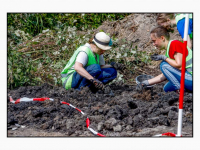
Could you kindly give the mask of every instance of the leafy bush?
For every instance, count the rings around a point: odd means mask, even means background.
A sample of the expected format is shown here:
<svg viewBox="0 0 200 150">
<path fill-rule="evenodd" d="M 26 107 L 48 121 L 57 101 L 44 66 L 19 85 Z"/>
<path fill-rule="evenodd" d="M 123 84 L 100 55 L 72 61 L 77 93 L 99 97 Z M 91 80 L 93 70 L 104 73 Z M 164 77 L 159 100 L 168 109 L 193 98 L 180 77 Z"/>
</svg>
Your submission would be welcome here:
<svg viewBox="0 0 200 150">
<path fill-rule="evenodd" d="M 14 29 L 18 29 L 30 34 L 30 35 L 34 36 L 40 33 L 44 30 L 48 29 L 53 30 L 56 28 L 58 28 L 62 29 L 66 26 L 70 26 L 71 27 L 75 26 L 78 30 L 85 30 L 89 29 L 96 28 L 104 21 L 107 20 L 112 21 L 122 19 L 130 14 L 127 13 L 84 13 L 86 14 L 76 13 L 68 14 L 62 13 L 8 13 L 7 17 L 8 23 L 8 28 L 14 27 Z"/>
<path fill-rule="evenodd" d="M 12 89 L 13 88 L 21 86 L 32 85 L 33 85 L 37 84 L 37 80 L 36 77 L 33 76 L 34 72 L 38 69 L 31 63 L 31 58 L 27 57 L 27 55 L 23 55 L 22 53 L 18 52 L 15 50 L 11 50 L 10 46 L 9 48 L 8 46 L 8 75 L 7 79 L 8 83 L 8 88 Z"/>
<path fill-rule="evenodd" d="M 61 85 L 60 73 L 63 68 L 66 64 L 73 52 L 82 44 L 86 43 L 89 39 L 88 35 L 83 36 L 77 35 L 75 26 L 74 28 L 67 27 L 63 30 L 57 29 L 56 32 L 51 30 L 47 30 L 31 39 L 24 42 L 21 40 L 22 35 L 18 36 L 18 40 L 22 42 L 15 46 L 12 41 L 13 40 L 8 40 L 9 45 L 8 52 L 8 88 L 15 88 L 19 86 L 26 85 L 32 85 L 41 83 L 46 82 L 53 85 Z M 22 80 L 24 81 L 19 81 Z"/>
</svg>

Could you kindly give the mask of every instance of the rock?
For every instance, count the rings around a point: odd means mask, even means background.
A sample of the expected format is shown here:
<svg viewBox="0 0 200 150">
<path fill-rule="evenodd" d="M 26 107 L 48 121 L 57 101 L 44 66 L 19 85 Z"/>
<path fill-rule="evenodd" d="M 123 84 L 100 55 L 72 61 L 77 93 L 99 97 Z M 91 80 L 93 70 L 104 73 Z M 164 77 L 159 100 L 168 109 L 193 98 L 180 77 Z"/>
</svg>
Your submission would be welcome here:
<svg viewBox="0 0 200 150">
<path fill-rule="evenodd" d="M 178 119 L 178 113 L 174 111 L 170 110 L 168 114 L 168 118 L 171 119 L 176 120 L 174 119 Z"/>
<path fill-rule="evenodd" d="M 15 125 L 16 127 L 20 127 L 22 125 L 16 124 Z"/>
<path fill-rule="evenodd" d="M 54 122 L 55 121 L 59 120 L 60 116 L 58 115 L 54 118 Z"/>
<path fill-rule="evenodd" d="M 164 125 L 169 126 L 170 125 L 168 121 L 167 116 L 161 115 L 159 117 L 159 123 L 160 125 Z"/>
<path fill-rule="evenodd" d="M 132 117 L 128 117 L 127 124 L 130 125 L 134 122 L 133 121 Z"/>
<path fill-rule="evenodd" d="M 85 131 L 83 135 L 87 137 L 90 136 L 88 137 L 93 136 L 95 136 L 89 131 Z"/>
<path fill-rule="evenodd" d="M 127 136 L 127 132 L 123 131 L 122 130 L 121 135 L 122 137 L 126 137 Z"/>
<path fill-rule="evenodd" d="M 140 120 L 138 116 L 136 116 L 133 118 L 133 122 L 134 126 L 137 126 L 139 124 Z"/>
<path fill-rule="evenodd" d="M 158 123 L 159 121 L 159 117 L 152 117 L 154 118 L 149 118 L 146 120 L 150 121 L 153 125 Z"/>
<path fill-rule="evenodd" d="M 164 114 L 168 114 L 168 113 L 170 109 L 170 107 L 165 108 L 167 109 L 161 109 L 161 113 Z"/>
<path fill-rule="evenodd" d="M 66 128 L 69 129 L 73 127 L 74 127 L 75 124 L 73 119 L 67 119 L 66 124 Z"/>
<path fill-rule="evenodd" d="M 104 109 L 103 111 L 103 109 L 100 109 L 98 110 L 100 114 L 103 114 Z"/>
<path fill-rule="evenodd" d="M 118 126 L 114 126 L 113 129 L 115 132 L 121 132 L 122 130 L 122 126 L 120 125 L 116 125 Z"/>
<path fill-rule="evenodd" d="M 130 137 L 134 136 L 134 132 L 130 131 L 127 131 L 127 135 L 126 136 Z"/>
<path fill-rule="evenodd" d="M 113 127 L 117 122 L 118 121 L 114 118 L 111 118 L 105 122 L 104 125 L 106 128 L 107 129 L 113 129 Z"/>
<path fill-rule="evenodd" d="M 19 127 L 16 127 L 12 128 L 12 130 L 17 130 L 18 128 Z"/>
<path fill-rule="evenodd" d="M 53 125 L 53 121 L 49 121 L 45 123 L 40 126 L 40 128 L 45 129 L 51 128 Z"/>
<path fill-rule="evenodd" d="M 131 125 L 127 125 L 126 128 L 127 132 L 128 131 L 132 129 L 132 126 Z"/>
<path fill-rule="evenodd" d="M 110 94 L 108 93 L 112 92 L 111 88 L 108 86 L 106 86 L 104 90 L 105 95 L 106 94 Z"/>
<path fill-rule="evenodd" d="M 140 113 L 140 109 L 138 108 L 137 108 L 132 111 L 132 115 L 136 115 Z"/>
<path fill-rule="evenodd" d="M 118 132 L 111 132 L 110 134 L 109 132 L 109 137 L 120 137 L 120 133 Z"/>
<path fill-rule="evenodd" d="M 100 131 L 103 129 L 103 124 L 104 126 L 103 122 L 99 122 L 101 123 L 98 123 L 97 130 Z"/>
</svg>

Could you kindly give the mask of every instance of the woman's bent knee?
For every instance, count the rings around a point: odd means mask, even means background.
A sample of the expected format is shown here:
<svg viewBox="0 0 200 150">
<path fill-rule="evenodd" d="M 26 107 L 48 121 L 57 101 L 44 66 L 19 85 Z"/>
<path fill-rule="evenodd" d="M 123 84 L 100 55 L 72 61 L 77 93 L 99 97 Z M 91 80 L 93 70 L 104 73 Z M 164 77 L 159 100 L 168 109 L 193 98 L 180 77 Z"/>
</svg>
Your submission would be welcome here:
<svg viewBox="0 0 200 150">
<path fill-rule="evenodd" d="M 117 76 L 117 70 L 114 68 L 110 68 L 111 71 L 110 71 L 112 75 L 112 76 L 116 78 Z"/>
<path fill-rule="evenodd" d="M 165 67 L 166 69 L 166 66 L 170 65 L 166 62 L 164 61 L 163 60 L 160 64 L 160 68 L 163 73 L 164 69 Z"/>
</svg>

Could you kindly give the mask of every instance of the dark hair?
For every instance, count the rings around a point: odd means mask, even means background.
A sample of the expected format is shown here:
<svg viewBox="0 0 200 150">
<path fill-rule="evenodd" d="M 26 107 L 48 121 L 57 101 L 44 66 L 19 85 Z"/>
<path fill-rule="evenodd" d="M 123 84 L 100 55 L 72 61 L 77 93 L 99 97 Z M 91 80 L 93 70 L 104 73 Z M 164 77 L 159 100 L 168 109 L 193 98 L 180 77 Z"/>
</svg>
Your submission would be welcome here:
<svg viewBox="0 0 200 150">
<path fill-rule="evenodd" d="M 168 41 L 170 39 L 170 35 L 166 28 L 165 28 L 161 26 L 157 26 L 159 27 L 154 27 L 156 28 L 152 29 L 150 33 L 152 34 L 155 33 L 156 35 L 156 37 L 161 38 L 159 37 L 164 36 Z"/>
<path fill-rule="evenodd" d="M 90 38 L 88 42 L 90 44 L 94 44 L 94 42 L 92 40 L 95 38 Z"/>
<path fill-rule="evenodd" d="M 170 20 L 175 18 L 175 15 L 172 13 L 160 13 L 159 15 L 158 13 L 156 20 L 157 24 L 161 26 L 161 24 L 167 22 L 167 19 L 171 19 Z M 169 25 L 163 26 L 162 24 L 163 27 L 167 29 L 167 30 L 171 32 L 175 30 Z"/>
<path fill-rule="evenodd" d="M 90 38 L 88 42 L 90 44 L 92 44 L 96 46 L 97 47 L 98 47 L 94 41 L 92 40 L 95 38 Z"/>
</svg>

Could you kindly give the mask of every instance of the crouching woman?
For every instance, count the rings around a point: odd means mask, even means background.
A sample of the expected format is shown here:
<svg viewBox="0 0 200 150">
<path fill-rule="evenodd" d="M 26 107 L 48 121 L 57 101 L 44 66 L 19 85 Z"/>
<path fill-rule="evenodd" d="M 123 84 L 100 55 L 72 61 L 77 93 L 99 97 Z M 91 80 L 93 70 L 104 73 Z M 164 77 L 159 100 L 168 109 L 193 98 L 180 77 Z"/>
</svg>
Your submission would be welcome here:
<svg viewBox="0 0 200 150">
<path fill-rule="evenodd" d="M 103 89 L 105 84 L 106 84 L 111 81 L 117 77 L 117 72 L 115 68 L 111 65 L 106 65 L 104 59 L 103 54 L 110 49 L 111 49 L 112 41 L 110 37 L 103 32 L 99 32 L 91 39 L 84 46 L 80 46 L 74 53 L 61 73 L 63 88 L 68 89 L 72 88 L 80 90 L 81 87 L 83 87 L 87 86 L 91 88 L 99 89 Z"/>
<path fill-rule="evenodd" d="M 165 92 L 174 91 L 179 91 L 180 87 L 181 73 L 182 62 L 183 56 L 183 52 L 184 48 L 183 43 L 177 40 L 170 40 L 170 36 L 166 29 L 162 27 L 157 27 L 152 30 L 150 34 L 153 45 L 157 47 L 156 48 L 161 50 L 165 49 L 166 51 L 165 55 L 152 55 L 151 58 L 156 61 L 163 60 L 160 65 L 160 70 L 161 68 L 162 73 L 154 78 L 147 80 L 144 81 L 140 84 L 143 86 L 156 84 L 164 81 L 166 80 L 170 81 L 165 84 L 164 88 L 163 88 Z M 187 46 L 186 57 L 186 61 L 185 82 L 185 89 L 191 91 L 193 91 L 192 70 L 192 50 L 188 47 Z"/>
</svg>

